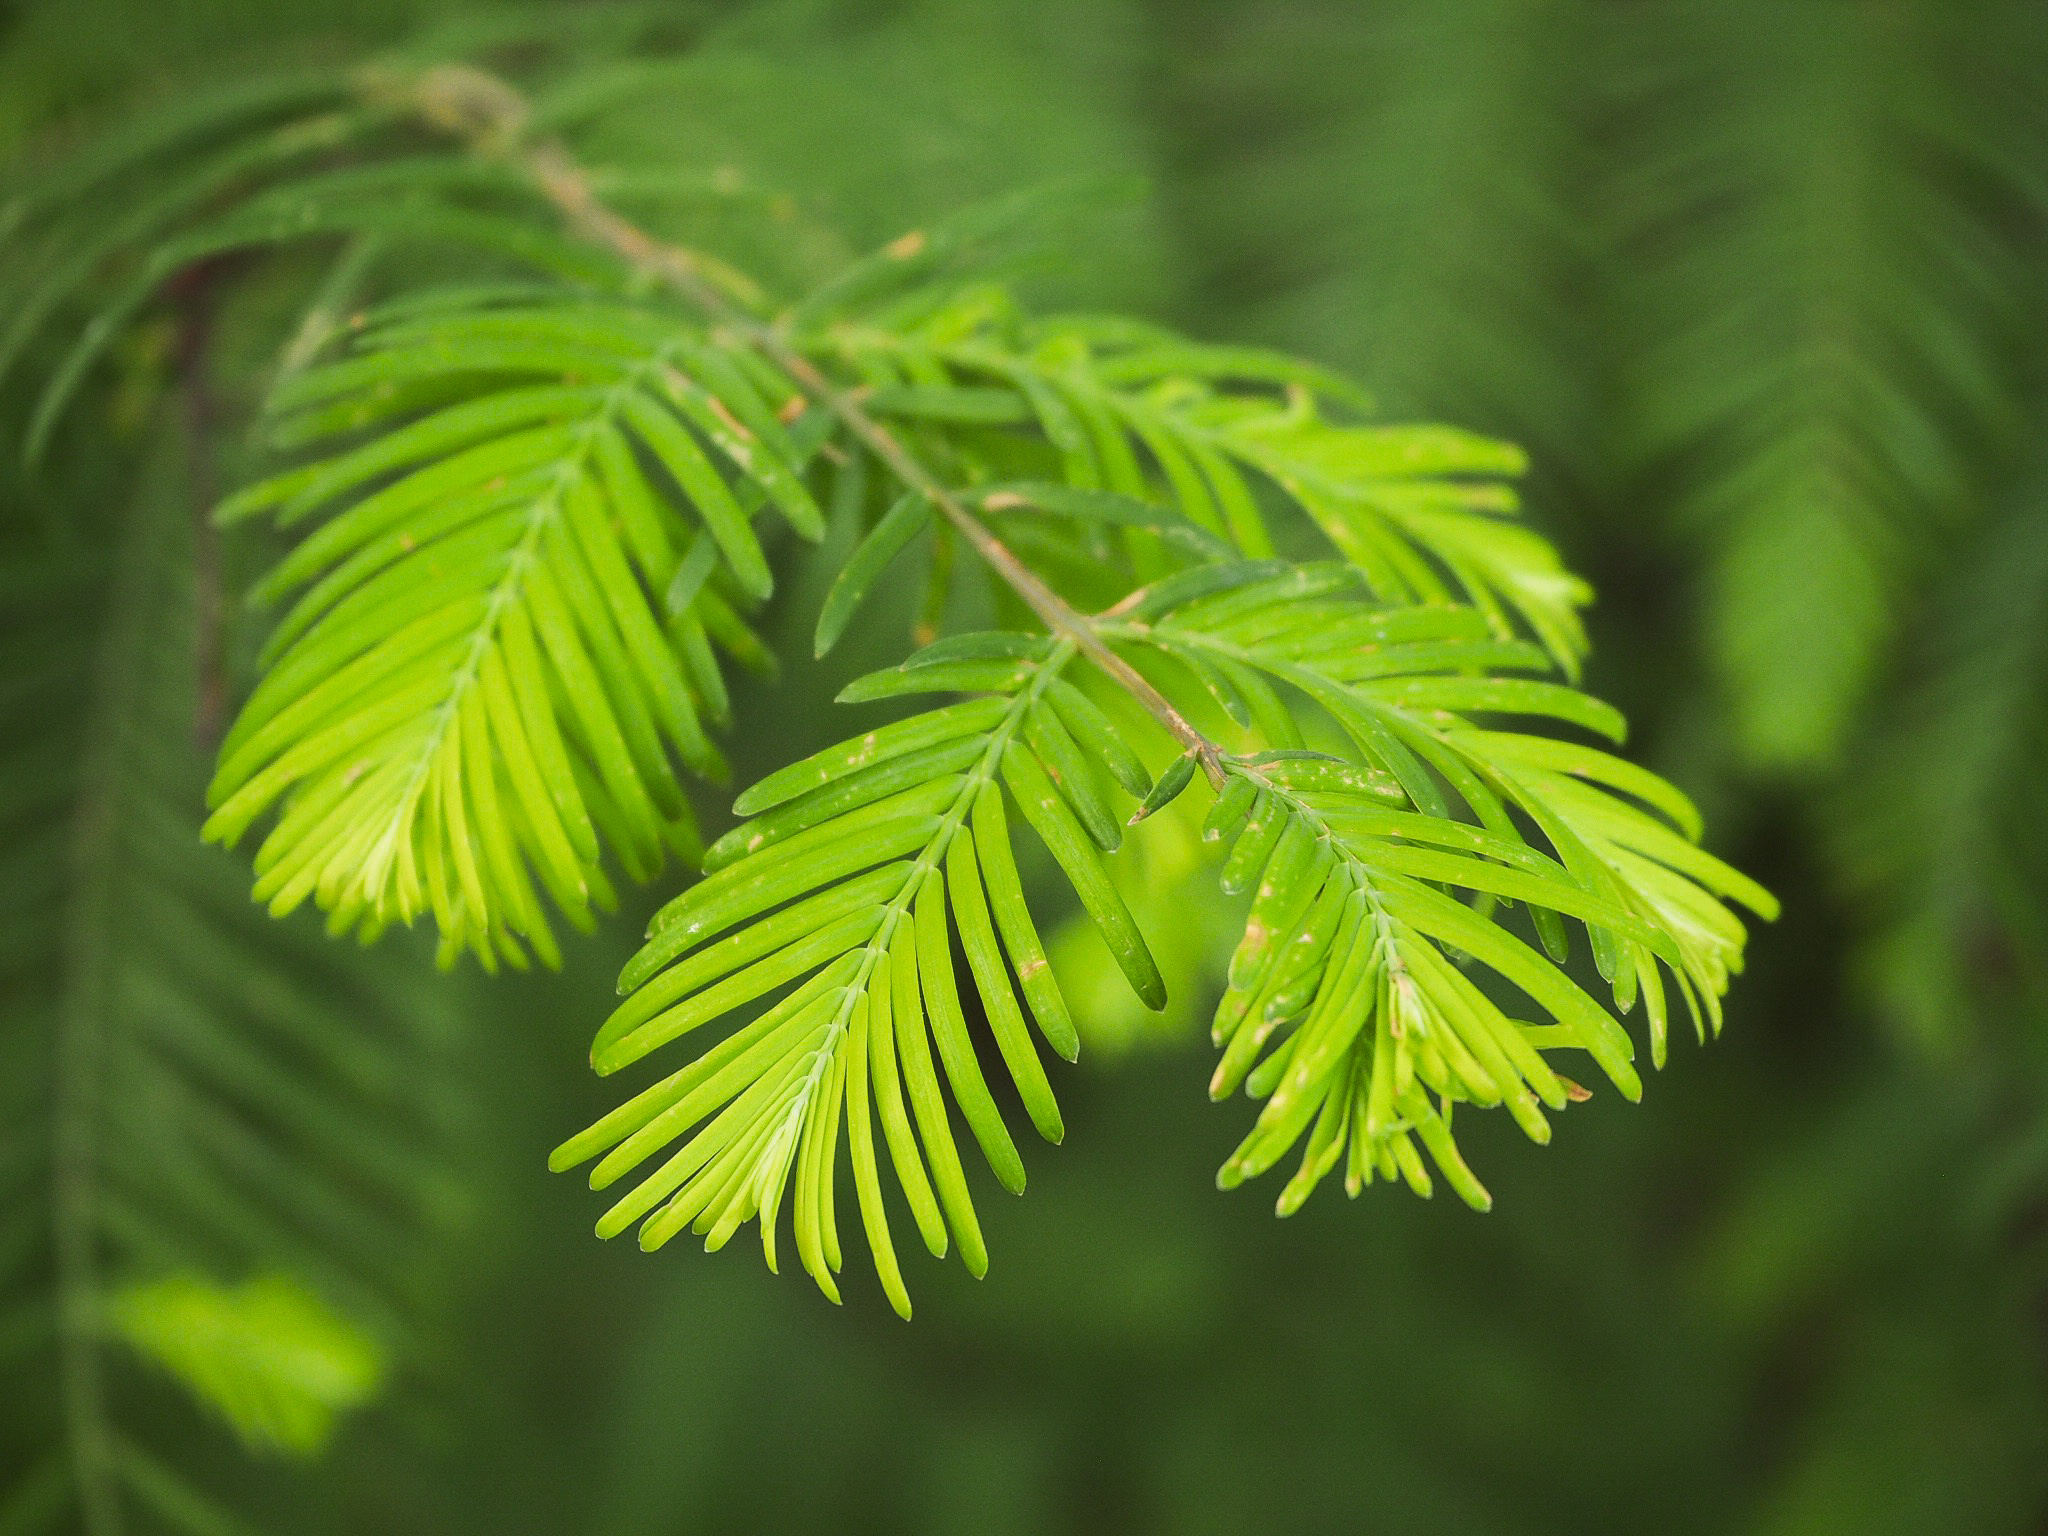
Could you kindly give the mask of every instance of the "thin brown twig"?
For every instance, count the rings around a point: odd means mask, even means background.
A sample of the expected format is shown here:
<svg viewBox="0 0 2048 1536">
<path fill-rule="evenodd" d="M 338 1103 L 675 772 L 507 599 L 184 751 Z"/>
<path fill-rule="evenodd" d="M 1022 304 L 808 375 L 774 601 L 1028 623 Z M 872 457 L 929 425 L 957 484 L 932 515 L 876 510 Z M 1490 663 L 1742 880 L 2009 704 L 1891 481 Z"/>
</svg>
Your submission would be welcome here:
<svg viewBox="0 0 2048 1536">
<path fill-rule="evenodd" d="M 589 175 L 558 141 L 527 137 L 530 112 L 524 98 L 507 81 L 473 66 L 444 64 L 410 77 L 367 77 L 366 93 L 407 101 L 424 121 L 468 144 L 475 151 L 521 169 L 573 230 L 613 251 L 635 270 L 668 286 L 760 351 L 807 396 L 823 405 L 905 485 L 928 499 L 992 569 L 1056 635 L 1069 639 L 1094 665 L 1125 690 L 1196 758 L 1213 787 L 1221 788 L 1225 777 L 1221 750 L 1097 633 L 1089 619 L 1066 602 L 1012 552 L 925 464 L 776 329 L 747 313 L 734 298 L 734 275 L 695 251 L 659 240 L 604 203 L 593 190 Z"/>
</svg>

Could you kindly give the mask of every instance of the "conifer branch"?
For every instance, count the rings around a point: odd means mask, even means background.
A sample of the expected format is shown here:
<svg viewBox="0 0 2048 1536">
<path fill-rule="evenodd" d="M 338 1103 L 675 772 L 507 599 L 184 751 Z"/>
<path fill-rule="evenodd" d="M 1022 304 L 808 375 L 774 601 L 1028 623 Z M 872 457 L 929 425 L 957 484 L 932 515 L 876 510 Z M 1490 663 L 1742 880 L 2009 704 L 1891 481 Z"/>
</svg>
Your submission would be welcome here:
<svg viewBox="0 0 2048 1536">
<path fill-rule="evenodd" d="M 101 1341 L 104 1294 L 99 1257 L 101 1127 L 106 1110 L 107 1014 L 113 1003 L 112 971 L 119 942 L 113 898 L 121 852 L 117 835 L 119 762 L 122 726 L 145 682 L 140 665 L 147 609 L 143 595 L 157 542 L 149 520 L 156 509 L 144 507 L 124 535 L 114 581 L 113 620 L 102 640 L 94 682 L 96 690 L 71 849 L 73 902 L 65 966 L 65 999 L 56 1034 L 51 1205 L 60 1385 L 72 1479 L 83 1527 L 90 1536 L 120 1536 L 126 1526 L 118 1484 Z"/>
<path fill-rule="evenodd" d="M 208 839 L 231 844 L 264 819 L 254 895 L 280 917 L 312 901 L 338 934 L 433 917 L 444 963 L 559 963 L 549 909 L 581 928 L 614 903 L 611 867 L 644 882 L 678 853 L 703 874 L 657 914 L 591 1049 L 599 1073 L 620 1071 L 710 1025 L 720 1037 L 557 1149 L 557 1168 L 594 1160 L 593 1188 L 635 1179 L 598 1228 L 658 1247 L 688 1227 L 717 1247 L 754 1222 L 772 1268 L 785 1197 L 802 1266 L 836 1298 L 835 1159 L 844 1144 L 878 1277 L 907 1316 L 880 1178 L 890 1168 L 930 1251 L 987 1259 L 950 1123 L 956 1110 L 1000 1182 L 1021 1191 L 1025 1168 L 982 1069 L 986 1030 L 1034 1127 L 1055 1142 L 1063 1124 L 1039 1045 L 1071 1060 L 1080 1046 L 1012 846 L 1028 827 L 1141 1003 L 1163 1009 L 1167 981 L 1104 858 L 1204 773 L 1225 891 L 1253 897 L 1213 1026 L 1217 1090 L 1265 1101 L 1221 1181 L 1234 1186 L 1300 1149 L 1281 1215 L 1341 1166 L 1348 1193 L 1388 1179 L 1489 1203 L 1452 1139 L 1453 1106 L 1502 1107 L 1536 1141 L 1578 1090 L 1545 1057 L 1582 1050 L 1625 1097 L 1642 1090 L 1623 1016 L 1640 1009 L 1659 1066 L 1674 1017 L 1708 1037 L 1747 937 L 1733 904 L 1769 918 L 1773 898 L 1701 848 L 1697 810 L 1663 779 L 1561 731 L 1622 740 L 1620 714 L 1576 687 L 1588 590 L 1517 513 L 1521 450 L 1450 427 L 1376 423 L 1350 381 L 1281 352 L 1201 343 L 1133 318 L 1032 315 L 975 269 L 991 233 L 1035 218 L 1042 202 L 968 211 L 893 242 L 779 308 L 751 278 L 626 218 L 513 85 L 463 64 L 331 78 L 315 124 L 260 119 L 166 201 L 143 267 L 78 337 L 34 412 L 39 441 L 112 342 L 166 280 L 229 254 L 320 237 L 342 246 L 265 403 L 274 443 L 299 460 L 226 498 L 221 523 L 267 514 L 303 535 L 250 596 L 287 599 L 209 788 Z M 847 685 L 842 702 L 950 697 L 768 774 L 733 803 L 741 824 L 704 848 L 681 774 L 722 781 L 730 701 L 721 659 L 773 664 L 745 617 L 777 584 L 763 509 L 806 540 L 825 536 L 819 458 L 838 465 L 830 501 L 861 534 L 817 613 L 822 657 L 906 549 L 935 541 L 925 619 L 941 613 L 951 548 L 963 540 L 1038 621 L 1027 632 L 921 633 L 915 654 Z M 482 280 L 352 296 L 385 243 L 421 239 L 482 256 Z M 1330 559 L 1281 558 L 1275 511 L 1319 532 Z M 1160 726 L 1179 751 L 1156 775 L 1116 715 Z M 69 292 L 90 261 L 57 275 L 28 307 L 16 341 Z M 1571 923 L 1584 932 L 1599 983 L 1566 972 Z M 247 1299 L 211 1294 L 201 1310 L 224 1318 Z M 356 153 L 329 161 L 331 118 Z"/>
</svg>

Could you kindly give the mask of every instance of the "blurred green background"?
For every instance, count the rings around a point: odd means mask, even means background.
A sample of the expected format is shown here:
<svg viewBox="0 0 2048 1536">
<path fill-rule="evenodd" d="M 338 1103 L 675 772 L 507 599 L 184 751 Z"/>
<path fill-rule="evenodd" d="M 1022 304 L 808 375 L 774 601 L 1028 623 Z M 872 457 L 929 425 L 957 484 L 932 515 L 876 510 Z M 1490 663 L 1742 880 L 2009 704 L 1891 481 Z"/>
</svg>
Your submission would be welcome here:
<svg viewBox="0 0 2048 1536">
<path fill-rule="evenodd" d="M 1595 584 L 1593 685 L 1630 713 L 1634 752 L 1702 800 L 1713 845 L 1783 896 L 1711 1048 L 1680 1047 L 1639 1108 L 1596 1099 L 1543 1151 L 1477 1123 L 1466 1151 L 1498 1200 L 1490 1216 L 1380 1188 L 1275 1222 L 1264 1191 L 1211 1188 L 1243 1118 L 1205 1102 L 1206 877 L 1163 861 L 1133 878 L 1179 988 L 1166 1020 L 1108 1003 L 1063 1095 L 1067 1143 L 1032 1155 L 1028 1198 L 984 1197 L 991 1275 L 917 1263 L 910 1326 L 856 1273 L 843 1311 L 750 1256 L 596 1244 L 589 1192 L 544 1170 L 547 1148 L 606 1104 L 584 1052 L 652 892 L 542 979 L 435 975 L 417 944 L 361 955 L 247 909 L 237 860 L 198 850 L 192 503 L 252 464 L 242 430 L 285 303 L 262 285 L 224 323 L 203 400 L 174 388 L 176 332 L 144 330 L 40 476 L 0 471 L 0 1531 L 72 1528 L 50 1215 L 93 1165 L 113 1250 L 147 1270 L 149 1221 L 198 1222 L 208 1177 L 268 1190 L 297 1239 L 246 1232 L 226 1274 L 293 1272 L 375 1341 L 372 1396 L 312 1459 L 255 1456 L 126 1345 L 106 1343 L 106 1390 L 121 1437 L 220 1511 L 139 1497 L 130 1525 L 307 1532 L 1489 1532 L 1965 1533 L 2048 1530 L 2048 240 L 2048 6 L 2022 0 L 776 0 L 619 13 L 555 7 L 565 46 L 679 61 L 605 93 L 577 134 L 588 160 L 678 173 L 651 216 L 792 283 L 971 199 L 1069 177 L 1139 178 L 1143 190 L 1050 232 L 1034 294 L 1296 350 L 1362 377 L 1391 420 L 1446 419 L 1529 447 L 1532 515 Z M 454 8 L 399 0 L 18 0 L 0 7 L 0 152 L 18 178 L 142 101 L 176 99 L 270 60 L 354 58 Z M 843 678 L 898 646 L 911 593 L 854 650 L 745 696 L 733 745 L 742 780 L 845 733 L 826 701 Z M 234 1059 L 199 1059 L 200 1016 L 259 1031 L 280 1008 L 313 1032 L 280 1165 Z M 769 630 L 803 658 L 831 549 L 778 593 Z M 358 1134 L 404 1154 L 382 1185 L 328 1145 Z M 228 549 L 231 583 L 262 553 Z"/>
</svg>

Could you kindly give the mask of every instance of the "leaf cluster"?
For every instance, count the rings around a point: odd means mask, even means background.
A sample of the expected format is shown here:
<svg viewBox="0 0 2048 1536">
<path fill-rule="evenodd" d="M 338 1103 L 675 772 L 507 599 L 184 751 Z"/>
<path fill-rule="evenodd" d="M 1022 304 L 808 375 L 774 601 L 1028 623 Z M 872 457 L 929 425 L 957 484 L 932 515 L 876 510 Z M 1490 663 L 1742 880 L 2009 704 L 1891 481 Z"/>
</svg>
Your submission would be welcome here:
<svg viewBox="0 0 2048 1536">
<path fill-rule="evenodd" d="M 206 151 L 131 227 L 58 261 L 16 331 L 31 335 L 94 266 L 153 241 L 54 376 L 30 436 L 39 442 L 112 337 L 166 276 L 229 253 L 314 242 L 334 263 L 268 394 L 265 428 L 291 465 L 226 499 L 222 523 L 267 514 L 297 541 L 253 596 L 285 607 L 217 767 L 207 835 L 231 843 L 265 820 L 255 894 L 281 916 L 309 900 L 364 938 L 429 915 L 445 961 L 559 959 L 543 898 L 579 927 L 613 899 L 607 859 L 637 880 L 701 851 L 683 774 L 723 777 L 713 733 L 731 719 L 721 656 L 766 664 L 746 614 L 773 590 L 779 530 L 820 537 L 830 502 L 857 540 L 817 619 L 816 649 L 829 652 L 903 553 L 930 539 L 928 621 L 940 620 L 967 551 L 1007 628 L 949 635 L 846 689 L 848 703 L 955 695 L 768 776 L 738 800 L 741 825 L 700 852 L 704 877 L 658 913 L 591 1056 L 609 1074 L 720 1023 L 717 1040 L 556 1152 L 558 1168 L 596 1159 L 593 1185 L 635 1180 L 599 1224 L 656 1248 L 687 1227 L 716 1247 L 755 1220 L 772 1267 L 785 1199 L 802 1267 L 837 1296 L 836 1166 L 843 1133 L 863 1231 L 891 1302 L 910 1310 L 881 1186 L 885 1160 L 927 1248 L 986 1266 L 953 1114 L 1004 1187 L 1022 1189 L 1025 1168 L 980 1064 L 984 1032 L 1033 1128 L 1057 1142 L 1063 1127 L 1039 1044 L 1070 1058 L 1081 1040 L 1048 966 L 1010 830 L 1024 820 L 1144 1004 L 1164 1006 L 1161 973 L 1102 861 L 1198 778 L 1215 795 L 1210 834 L 1231 839 L 1223 880 L 1252 903 L 1216 1021 L 1218 1096 L 1242 1086 L 1264 1105 L 1221 1181 L 1254 1177 L 1303 1144 L 1283 1213 L 1341 1162 L 1354 1194 L 1373 1176 L 1430 1187 L 1423 1153 L 1467 1200 L 1486 1203 L 1449 1134 L 1454 1105 L 1504 1106 L 1532 1137 L 1579 1091 L 1546 1057 L 1579 1049 L 1628 1097 L 1641 1092 L 1622 1015 L 1641 1005 L 1661 1065 L 1675 990 L 1704 1038 L 1745 939 L 1724 897 L 1769 916 L 1770 896 L 1698 847 L 1698 813 L 1662 779 L 1559 730 L 1621 739 L 1620 716 L 1576 687 L 1587 589 L 1517 514 L 1518 449 L 1448 427 L 1379 424 L 1356 386 L 1315 364 L 1111 316 L 1032 316 L 980 266 L 990 231 L 1037 215 L 1026 200 L 908 233 L 809 292 L 783 298 L 699 252 L 661 244 L 618 216 L 510 86 L 468 67 L 397 68 L 225 102 L 124 151 L 123 167 L 196 139 Z M 483 259 L 463 283 L 417 283 L 356 302 L 386 243 L 400 234 Z M 1568 922 L 1579 925 L 1613 1011 L 1569 973 Z"/>
</svg>

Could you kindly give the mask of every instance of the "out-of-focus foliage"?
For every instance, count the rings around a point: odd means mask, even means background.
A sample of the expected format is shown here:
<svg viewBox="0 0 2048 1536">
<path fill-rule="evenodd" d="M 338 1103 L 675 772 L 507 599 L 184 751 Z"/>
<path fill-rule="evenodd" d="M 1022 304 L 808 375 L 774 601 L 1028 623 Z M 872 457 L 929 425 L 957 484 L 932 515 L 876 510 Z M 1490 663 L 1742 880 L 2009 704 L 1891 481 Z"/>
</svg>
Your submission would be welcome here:
<svg viewBox="0 0 2048 1536">
<path fill-rule="evenodd" d="M 197 1511 L 207 1506 L 139 1410 L 108 1385 L 129 1346 L 161 1361 L 250 1433 L 309 1450 L 321 1427 L 282 1397 L 268 1414 L 207 1361 L 209 1342 L 164 1309 L 182 1295 L 187 1316 L 208 1285 L 272 1271 L 301 1298 L 293 1309 L 256 1306 L 234 1316 L 247 1356 L 299 1346 L 310 1318 L 361 1355 L 379 1338 L 419 1341 L 446 1272 L 433 1250 L 456 1235 L 465 1197 L 452 1176 L 450 1133 L 470 1108 L 455 1085 L 452 997 L 402 955 L 352 956 L 303 924 L 274 925 L 248 904 L 239 861 L 193 850 L 195 791 L 204 781 L 203 657 L 226 664 L 200 623 L 217 554 L 195 560 L 191 445 L 175 426 L 145 429 L 116 466 L 66 468 L 72 486 L 98 485 L 112 505 L 67 504 L 20 485 L 0 564 L 7 585 L 4 759 L 8 1116 L 0 1137 L 8 1194 L 0 1269 L 0 1336 L 48 1391 L 10 1394 L 9 1410 L 32 1435 L 9 1454 L 27 1505 L 62 1495 Z M 362 1365 L 360 1391 L 338 1393 L 324 1413 L 354 1405 L 371 1385 Z"/>
<path fill-rule="evenodd" d="M 229 1287 L 186 1273 L 128 1286 L 110 1299 L 111 1320 L 118 1335 L 189 1387 L 193 1393 L 224 1415 L 251 1449 L 310 1457 L 326 1447 L 339 1416 L 375 1397 L 385 1368 L 374 1342 L 288 1276 L 262 1275 Z"/>
<path fill-rule="evenodd" d="M 156 436 L 178 338 L 152 332 L 95 382 L 37 481 L 5 481 L 4 859 L 0 932 L 0 1298 L 0 1406 L 0 1527 L 77 1529 L 78 1360 L 96 1371 L 135 1528 L 193 1524 L 189 1484 L 273 1530 L 1241 1530 L 2022 1532 L 2048 1505 L 2045 917 L 2043 380 L 2044 15 L 2022 0 L 1686 4 L 1145 0 L 1048 5 L 812 3 L 649 9 L 668 42 L 704 39 L 681 73 L 593 106 L 590 143 L 699 161 L 703 179 L 643 192 L 649 222 L 805 275 L 973 197 L 1068 174 L 1148 173 L 1149 200 L 1079 227 L 1037 288 L 1347 365 L 1395 417 L 1453 419 L 1530 448 L 1532 513 L 1594 579 L 1592 683 L 1627 706 L 1650 761 L 1691 790 L 1789 914 L 1759 941 L 1732 1035 L 1649 1085 L 1655 1114 L 1592 1103 L 1571 1136 L 1539 1155 L 1498 1126 L 1468 1133 L 1500 1206 L 1313 1203 L 1287 1225 L 1208 1184 L 1242 1127 L 1193 1100 L 1195 1012 L 1061 1094 L 1067 1137 L 1028 1203 L 983 1202 L 990 1242 L 1013 1257 L 981 1283 L 933 1272 L 909 1331 L 865 1288 L 843 1314 L 738 1265 L 648 1265 L 587 1243 L 579 1200 L 535 1170 L 561 1132 L 605 1107 L 578 1079 L 585 1000 L 608 980 L 631 920 L 552 980 L 450 988 L 406 956 L 356 955 L 245 906 L 243 870 L 193 849 L 203 772 L 189 595 L 124 639 L 105 592 L 192 566 L 145 556 L 116 523 L 189 543 L 185 459 Z M 138 1276 L 290 1274 L 392 1360 L 386 1389 L 304 1470 L 248 1460 L 216 1418 L 89 1314 L 50 1312 L 52 1192 L 87 1112 L 94 1243 Z M 35 165 L 146 93 L 172 97 L 239 61 L 349 55 L 408 29 L 425 6 L 20 4 L 0 30 L 0 146 Z M 823 704 L 853 664 L 895 660 L 876 624 L 767 700 L 737 690 L 736 771 L 749 778 L 842 735 Z M 782 655 L 803 655 L 843 540 L 765 616 Z M 1162 851 L 1160 885 L 1128 892 L 1135 914 L 1213 922 L 1216 897 Z M 64 1109 L 61 1022 L 100 1021 L 102 1103 Z M 252 1117 L 234 1073 L 284 1064 L 304 1095 L 296 1128 Z M 390 1212 L 362 1146 L 424 1151 L 401 1182 L 431 1209 Z M 225 330 L 214 368 L 243 405 L 271 363 Z M 104 820 L 77 786 L 113 773 L 134 816 Z M 920 594 L 900 575 L 876 600 L 906 630 Z M 222 1229 L 177 1202 L 229 1189 Z M 375 1219 L 304 1201 L 353 1187 Z M 277 1148 L 316 1159 L 319 1181 L 296 1180 Z M 131 1135 L 181 1157 L 122 1161 Z"/>
<path fill-rule="evenodd" d="M 1824 3 L 1691 5 L 1629 50 L 1627 86 L 1658 105 L 1654 112 L 1616 103 L 1615 127 L 1641 136 L 1617 209 L 1617 325 L 1644 342 L 1626 364 L 1632 435 L 1647 483 L 1668 485 L 1671 523 L 1709 554 L 1701 642 L 1725 688 L 1742 756 L 1764 771 L 1838 767 L 1887 667 L 1908 652 L 1901 626 L 1918 604 L 1915 584 L 2010 463 L 2025 376 L 2014 340 L 2040 312 L 2029 298 L 2044 114 L 2031 70 L 2045 30 L 2038 8 L 2013 5 L 1841 5 Z"/>
</svg>

